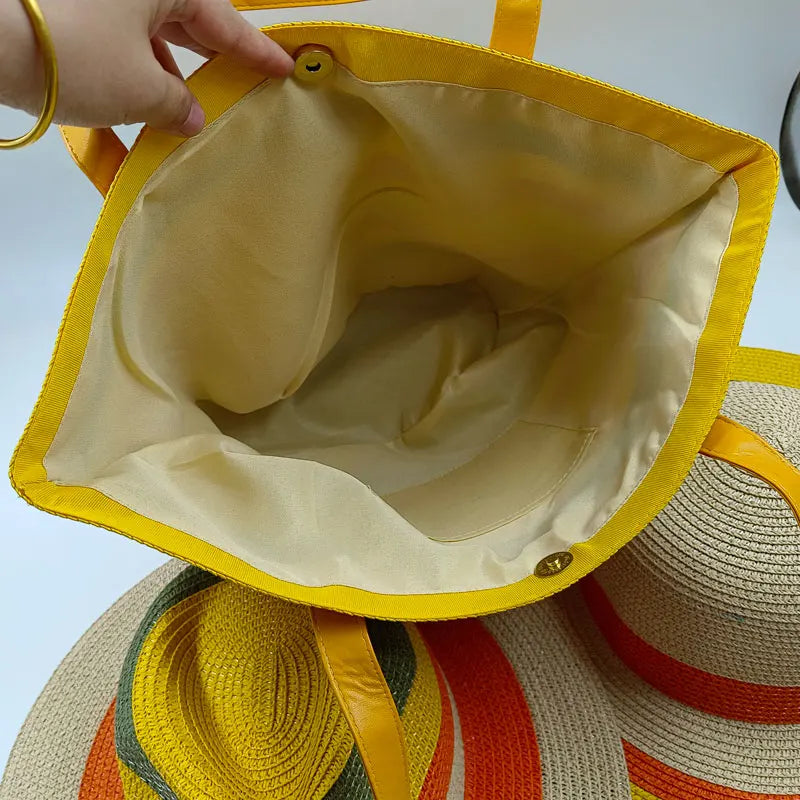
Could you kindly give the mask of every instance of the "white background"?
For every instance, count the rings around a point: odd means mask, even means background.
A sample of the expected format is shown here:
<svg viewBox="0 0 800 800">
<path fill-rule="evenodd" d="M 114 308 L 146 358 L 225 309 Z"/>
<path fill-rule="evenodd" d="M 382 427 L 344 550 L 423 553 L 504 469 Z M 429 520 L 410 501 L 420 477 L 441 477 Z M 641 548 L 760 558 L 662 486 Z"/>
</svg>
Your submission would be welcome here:
<svg viewBox="0 0 800 800">
<path fill-rule="evenodd" d="M 545 0 L 536 59 L 613 83 L 755 135 L 776 145 L 786 95 L 800 66 L 800 3 L 793 0 L 584 0 Z M 48 516 L 24 505 L 4 481 L 0 488 L 0 764 L 4 764 L 20 724 L 51 672 L 78 637 L 113 600 L 164 559 L 160 554 L 109 532 Z M 37 397 L 67 296 L 100 207 L 100 196 L 67 157 L 55 130 L 24 152 L 0 153 L 0 457 L 9 457 Z M 800 352 L 800 216 L 782 185 L 743 344 Z M 427 32 L 486 45 L 494 6 L 494 0 L 373 0 L 329 9 L 264 12 L 251 15 L 260 25 L 289 20 L 342 19 Z M 0 108 L 0 136 L 12 136 L 29 123 L 17 113 Z M 199 63 L 194 57 L 180 57 L 181 66 L 188 69 Z M 124 134 L 129 142 L 135 130 Z"/>
</svg>

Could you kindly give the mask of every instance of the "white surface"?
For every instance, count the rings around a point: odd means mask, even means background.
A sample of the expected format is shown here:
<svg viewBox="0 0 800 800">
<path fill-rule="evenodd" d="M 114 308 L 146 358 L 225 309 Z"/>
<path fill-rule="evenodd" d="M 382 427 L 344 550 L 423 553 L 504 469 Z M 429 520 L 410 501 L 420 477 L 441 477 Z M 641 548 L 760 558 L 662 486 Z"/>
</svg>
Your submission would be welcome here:
<svg viewBox="0 0 800 800">
<path fill-rule="evenodd" d="M 751 133 L 776 145 L 783 104 L 800 63 L 800 7 L 795 0 L 774 0 L 761 5 L 744 0 L 601 0 L 545 0 L 536 59 L 596 77 Z M 21 722 L 45 681 L 76 639 L 121 593 L 165 559 L 160 554 L 105 531 L 51 517 L 27 507 L 4 482 L 0 489 L 3 547 L 0 566 L 0 760 L 3 765 Z M 0 154 L 0 364 L 4 381 L 0 422 L 0 452 L 9 457 L 37 397 L 69 290 L 100 207 L 100 196 L 69 161 L 54 130 L 41 143 L 22 152 Z M 800 216 L 782 186 L 743 343 L 800 352 L 798 309 L 800 287 Z M 487 43 L 494 0 L 372 0 L 364 3 L 318 11 L 261 12 L 252 16 L 262 24 L 287 20 L 335 18 L 417 30 L 483 44 Z M 20 115 L 0 108 L 0 135 L 8 136 L 28 124 Z M 181 57 L 183 68 L 197 64 L 195 58 Z"/>
</svg>

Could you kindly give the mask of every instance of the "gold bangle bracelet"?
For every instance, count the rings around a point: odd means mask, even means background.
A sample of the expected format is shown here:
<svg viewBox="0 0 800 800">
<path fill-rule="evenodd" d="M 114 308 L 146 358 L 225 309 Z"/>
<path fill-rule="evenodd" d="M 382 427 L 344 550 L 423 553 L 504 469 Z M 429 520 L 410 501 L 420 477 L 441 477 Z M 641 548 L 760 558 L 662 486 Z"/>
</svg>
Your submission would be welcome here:
<svg viewBox="0 0 800 800">
<path fill-rule="evenodd" d="M 31 24 L 43 59 L 44 67 L 45 87 L 44 104 L 36 123 L 30 131 L 14 139 L 0 139 L 0 149 L 14 149 L 23 147 L 36 141 L 46 132 L 53 120 L 55 112 L 58 94 L 58 67 L 54 44 L 47 24 L 39 6 L 37 0 L 21 0 Z"/>
</svg>

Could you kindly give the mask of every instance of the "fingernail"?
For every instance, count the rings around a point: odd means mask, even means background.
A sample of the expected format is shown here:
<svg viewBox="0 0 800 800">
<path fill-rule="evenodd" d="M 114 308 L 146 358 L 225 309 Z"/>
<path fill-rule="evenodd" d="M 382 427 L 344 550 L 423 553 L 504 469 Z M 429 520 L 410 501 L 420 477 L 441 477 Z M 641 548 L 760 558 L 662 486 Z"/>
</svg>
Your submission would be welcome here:
<svg viewBox="0 0 800 800">
<path fill-rule="evenodd" d="M 203 129 L 205 122 L 205 113 L 197 100 L 194 99 L 189 114 L 180 129 L 181 134 L 187 137 L 195 136 Z"/>
</svg>

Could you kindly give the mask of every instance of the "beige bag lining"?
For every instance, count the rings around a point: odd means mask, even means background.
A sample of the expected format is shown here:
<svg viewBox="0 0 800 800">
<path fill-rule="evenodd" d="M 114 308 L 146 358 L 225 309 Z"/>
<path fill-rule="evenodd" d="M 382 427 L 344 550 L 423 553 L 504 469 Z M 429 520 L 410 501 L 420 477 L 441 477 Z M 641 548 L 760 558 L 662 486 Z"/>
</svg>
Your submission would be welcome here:
<svg viewBox="0 0 800 800">
<path fill-rule="evenodd" d="M 150 518 L 189 532 L 279 578 L 310 586 L 341 584 L 386 593 L 461 591 L 501 586 L 526 577 L 544 555 L 590 538 L 630 496 L 659 453 L 687 394 L 694 358 L 736 212 L 738 196 L 734 179 L 645 138 L 510 92 L 420 82 L 369 84 L 340 69 L 318 87 L 287 81 L 263 85 L 164 162 L 150 178 L 121 228 L 101 291 L 80 375 L 45 464 L 51 481 L 92 487 Z"/>
</svg>

